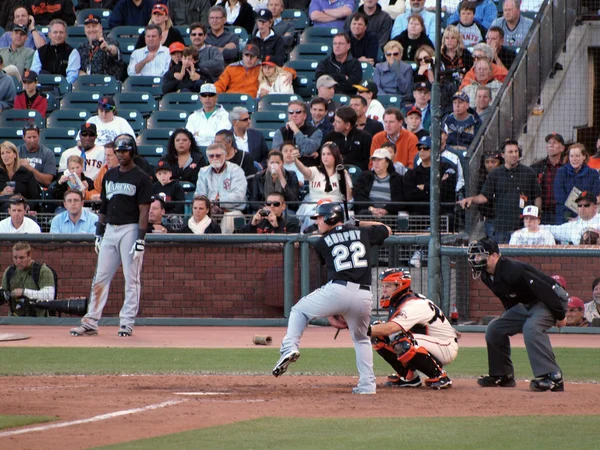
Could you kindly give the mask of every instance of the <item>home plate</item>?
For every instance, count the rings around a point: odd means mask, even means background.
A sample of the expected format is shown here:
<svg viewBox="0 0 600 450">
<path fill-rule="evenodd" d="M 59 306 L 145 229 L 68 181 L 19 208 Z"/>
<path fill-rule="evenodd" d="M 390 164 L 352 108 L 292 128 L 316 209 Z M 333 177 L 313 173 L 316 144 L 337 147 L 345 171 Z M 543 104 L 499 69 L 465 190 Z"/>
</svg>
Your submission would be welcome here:
<svg viewBox="0 0 600 450">
<path fill-rule="evenodd" d="M 0 341 L 8 341 L 23 340 L 31 338 L 29 337 L 31 336 L 25 334 L 9 333 L 0 333 Z"/>
<path fill-rule="evenodd" d="M 227 395 L 230 393 L 226 392 L 177 392 L 173 394 L 175 395 L 192 396 L 210 396 Z"/>
</svg>

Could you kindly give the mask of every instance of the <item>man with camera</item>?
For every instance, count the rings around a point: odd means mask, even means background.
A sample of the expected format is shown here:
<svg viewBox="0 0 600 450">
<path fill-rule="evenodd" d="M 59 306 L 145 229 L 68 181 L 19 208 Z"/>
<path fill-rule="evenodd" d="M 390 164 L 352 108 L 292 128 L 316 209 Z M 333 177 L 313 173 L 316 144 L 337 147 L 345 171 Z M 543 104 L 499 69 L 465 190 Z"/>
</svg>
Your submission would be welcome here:
<svg viewBox="0 0 600 450">
<path fill-rule="evenodd" d="M 85 33 L 87 40 L 79 46 L 78 51 L 80 55 L 81 61 L 80 75 L 101 74 L 110 75 L 120 80 L 124 66 L 122 60 L 118 42 L 108 37 L 104 36 L 101 20 L 97 15 L 91 14 L 85 18 L 84 23 Z"/>
<path fill-rule="evenodd" d="M 240 233 L 257 234 L 272 234 L 295 233 L 299 233 L 300 229 L 299 224 L 285 219 L 284 212 L 286 208 L 285 198 L 282 192 L 271 192 L 267 197 L 264 207 L 260 209 L 253 217 L 251 222 L 247 224 L 241 229 Z"/>
<path fill-rule="evenodd" d="M 25 242 L 17 242 L 12 249 L 13 264 L 5 270 L 2 280 L 2 288 L 0 292 L 0 304 L 7 302 L 10 308 L 10 316 L 44 317 L 48 315 L 47 310 L 35 308 L 35 302 L 46 302 L 54 299 L 56 287 L 53 273 L 47 265 L 34 262 L 30 245 Z"/>
</svg>

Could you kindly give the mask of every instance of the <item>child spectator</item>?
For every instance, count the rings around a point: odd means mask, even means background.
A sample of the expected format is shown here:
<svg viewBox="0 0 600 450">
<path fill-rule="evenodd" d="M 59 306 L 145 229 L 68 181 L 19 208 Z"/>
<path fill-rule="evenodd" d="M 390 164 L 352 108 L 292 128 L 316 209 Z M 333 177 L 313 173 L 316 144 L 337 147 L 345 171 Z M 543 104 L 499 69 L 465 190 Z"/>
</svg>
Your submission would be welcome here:
<svg viewBox="0 0 600 450">
<path fill-rule="evenodd" d="M 85 200 L 91 200 L 93 193 L 94 182 L 83 173 L 84 167 L 84 161 L 82 157 L 77 155 L 73 155 L 68 158 L 67 163 L 67 169 L 58 180 L 52 190 L 53 198 L 62 200 L 66 191 L 70 188 L 82 192 Z M 69 184 L 69 174 L 75 174 L 79 177 L 84 187 L 83 191 L 80 187 Z"/>
<path fill-rule="evenodd" d="M 292 84 L 288 82 L 288 76 L 285 71 L 273 61 L 271 56 L 266 56 L 261 64 L 260 72 L 258 76 L 259 86 L 257 96 L 259 98 L 272 93 L 286 93 L 293 94 L 294 92 Z"/>
<path fill-rule="evenodd" d="M 469 96 L 461 91 L 457 91 L 452 98 L 453 104 L 453 112 L 446 116 L 443 122 L 443 128 L 448 135 L 448 139 L 447 143 L 451 148 L 466 150 L 472 142 L 476 134 L 481 123 L 478 117 L 473 110 L 469 111 Z"/>
<path fill-rule="evenodd" d="M 530 205 L 523 209 L 523 213 L 522 216 L 524 220 L 525 228 L 515 231 L 511 236 L 509 243 L 511 245 L 555 245 L 555 240 L 552 234 L 548 230 L 539 227 L 541 220 L 539 210 L 536 206 Z"/>
<path fill-rule="evenodd" d="M 23 92 L 15 96 L 14 109 L 20 109 L 37 110 L 45 119 L 48 104 L 46 94 L 42 93 L 37 89 L 38 75 L 36 72 L 29 70 L 25 70 L 22 78 Z"/>
<path fill-rule="evenodd" d="M 185 199 L 185 193 L 178 180 L 172 180 L 172 169 L 169 163 L 165 160 L 160 160 L 157 164 L 155 173 L 157 180 L 153 185 L 153 194 L 160 197 L 165 204 L 165 212 L 168 214 L 184 214 L 184 203 L 170 203 L 173 202 L 183 202 Z"/>
<path fill-rule="evenodd" d="M 464 46 L 467 47 L 471 47 L 484 40 L 487 31 L 475 21 L 476 3 L 471 1 L 462 1 L 458 7 L 459 15 L 459 21 L 454 23 L 459 30 L 463 38 Z"/>
</svg>

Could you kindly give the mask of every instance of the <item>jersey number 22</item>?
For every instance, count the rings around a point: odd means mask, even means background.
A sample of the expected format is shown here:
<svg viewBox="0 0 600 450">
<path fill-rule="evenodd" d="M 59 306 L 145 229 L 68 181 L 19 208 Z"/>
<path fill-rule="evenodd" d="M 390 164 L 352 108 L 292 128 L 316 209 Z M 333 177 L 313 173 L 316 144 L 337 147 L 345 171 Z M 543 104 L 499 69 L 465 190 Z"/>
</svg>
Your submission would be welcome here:
<svg viewBox="0 0 600 450">
<path fill-rule="evenodd" d="M 368 261 L 362 258 L 366 255 L 366 250 L 364 246 L 361 242 L 357 241 L 350 244 L 350 246 L 339 244 L 332 248 L 332 255 L 334 258 L 334 265 L 337 273 L 346 270 L 354 268 L 364 268 L 368 267 Z"/>
</svg>

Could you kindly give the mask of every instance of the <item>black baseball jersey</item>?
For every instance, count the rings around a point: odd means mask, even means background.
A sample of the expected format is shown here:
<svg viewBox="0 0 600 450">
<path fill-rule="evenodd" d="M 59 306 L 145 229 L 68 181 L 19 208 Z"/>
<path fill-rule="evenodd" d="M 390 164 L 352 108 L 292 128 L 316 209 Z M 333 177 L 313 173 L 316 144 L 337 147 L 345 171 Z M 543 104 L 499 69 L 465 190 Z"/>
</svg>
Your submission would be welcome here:
<svg viewBox="0 0 600 450">
<path fill-rule="evenodd" d="M 126 172 L 120 172 L 120 166 L 108 170 L 105 175 L 102 182 L 101 203 L 99 213 L 106 215 L 106 222 L 113 225 L 121 225 L 139 222 L 139 205 L 151 203 L 151 197 L 153 192 L 151 179 L 144 171 L 137 166 Z"/>
<path fill-rule="evenodd" d="M 500 299 L 507 310 L 519 303 L 526 305 L 530 305 L 540 301 L 545 304 L 557 320 L 561 320 L 565 317 L 568 294 L 559 286 L 555 280 L 531 265 L 504 257 L 501 257 L 496 264 L 495 273 L 492 275 L 484 271 L 481 275 L 481 279 L 496 296 Z"/>
<path fill-rule="evenodd" d="M 388 236 L 388 230 L 383 224 L 370 227 L 358 227 L 350 225 L 341 225 L 334 228 L 320 238 L 315 245 L 315 249 L 326 266 L 329 280 L 342 280 L 367 285 L 371 284 L 370 250 L 372 246 L 381 245 Z"/>
</svg>

